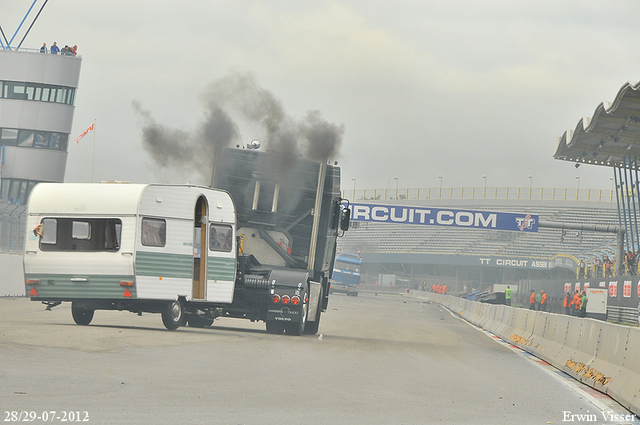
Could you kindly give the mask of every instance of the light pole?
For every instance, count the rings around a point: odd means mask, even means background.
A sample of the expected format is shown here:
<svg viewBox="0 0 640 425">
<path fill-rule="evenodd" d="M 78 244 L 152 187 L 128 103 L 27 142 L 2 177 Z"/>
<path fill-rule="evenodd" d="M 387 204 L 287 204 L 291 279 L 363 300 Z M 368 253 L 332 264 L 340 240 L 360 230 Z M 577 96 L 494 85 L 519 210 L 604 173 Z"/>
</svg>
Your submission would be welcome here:
<svg viewBox="0 0 640 425">
<path fill-rule="evenodd" d="M 353 199 L 355 202 L 356 198 L 356 178 L 354 177 L 352 178 L 353 182 Z"/>
<path fill-rule="evenodd" d="M 529 197 L 531 200 L 532 192 L 532 175 L 529 175 L 528 177 L 530 181 L 530 186 Z"/>
<path fill-rule="evenodd" d="M 397 201 L 398 197 L 398 184 L 399 184 L 398 180 L 398 176 L 395 176 L 394 178 L 396 181 L 396 187 L 395 198 Z"/>
<path fill-rule="evenodd" d="M 442 191 L 442 175 L 439 175 L 438 177 L 440 181 L 439 198 L 440 199 L 441 199 Z"/>
<path fill-rule="evenodd" d="M 579 198 L 580 182 L 580 177 L 578 176 L 576 176 L 577 183 L 577 187 L 576 200 L 580 199 Z"/>
<path fill-rule="evenodd" d="M 483 175 L 484 183 L 483 199 L 484 198 L 486 198 L 487 179 L 487 176 L 485 175 Z"/>
</svg>

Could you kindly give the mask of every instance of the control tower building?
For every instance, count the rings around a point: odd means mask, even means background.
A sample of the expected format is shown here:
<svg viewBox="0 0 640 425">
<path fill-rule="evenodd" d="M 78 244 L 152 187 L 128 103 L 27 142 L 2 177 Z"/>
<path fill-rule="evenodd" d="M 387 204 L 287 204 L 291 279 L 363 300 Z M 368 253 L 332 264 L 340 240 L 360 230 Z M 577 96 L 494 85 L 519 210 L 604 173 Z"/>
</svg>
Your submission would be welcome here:
<svg viewBox="0 0 640 425">
<path fill-rule="evenodd" d="M 62 182 L 64 178 L 74 112 L 74 104 L 79 78 L 81 63 L 81 56 L 44 53 L 37 49 L 23 49 L 15 50 L 5 49 L 0 52 L 0 201 L 12 204 L 26 204 L 31 190 L 37 182 Z"/>
</svg>

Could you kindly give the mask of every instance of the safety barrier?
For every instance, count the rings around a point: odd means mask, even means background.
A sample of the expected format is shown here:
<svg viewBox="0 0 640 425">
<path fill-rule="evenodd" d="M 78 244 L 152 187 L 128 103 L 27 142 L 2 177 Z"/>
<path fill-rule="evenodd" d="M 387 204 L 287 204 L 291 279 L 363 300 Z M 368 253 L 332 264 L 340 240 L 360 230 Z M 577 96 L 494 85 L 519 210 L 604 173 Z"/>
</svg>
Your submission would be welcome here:
<svg viewBox="0 0 640 425">
<path fill-rule="evenodd" d="M 578 380 L 612 397 L 635 414 L 640 416 L 640 344 L 640 329 L 600 321 L 588 318 L 582 318 L 506 306 L 475 302 L 451 296 L 419 291 L 409 291 L 412 297 L 439 303 L 468 321 L 491 332 L 506 341 L 544 360 Z"/>
</svg>

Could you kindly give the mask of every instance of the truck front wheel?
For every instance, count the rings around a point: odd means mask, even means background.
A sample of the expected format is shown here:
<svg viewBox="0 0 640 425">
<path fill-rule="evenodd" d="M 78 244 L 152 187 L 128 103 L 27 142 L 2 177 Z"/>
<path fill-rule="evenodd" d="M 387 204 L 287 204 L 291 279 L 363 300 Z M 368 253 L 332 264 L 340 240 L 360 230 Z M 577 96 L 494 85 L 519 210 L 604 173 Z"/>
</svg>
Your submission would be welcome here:
<svg viewBox="0 0 640 425">
<path fill-rule="evenodd" d="M 94 315 L 95 310 L 91 309 L 80 308 L 75 302 L 72 302 L 71 310 L 73 318 L 76 324 L 85 326 L 90 324 Z"/>
<path fill-rule="evenodd" d="M 174 300 L 166 304 L 162 310 L 162 320 L 165 327 L 170 330 L 174 330 L 184 324 L 184 314 L 182 306 L 179 300 Z"/>
</svg>

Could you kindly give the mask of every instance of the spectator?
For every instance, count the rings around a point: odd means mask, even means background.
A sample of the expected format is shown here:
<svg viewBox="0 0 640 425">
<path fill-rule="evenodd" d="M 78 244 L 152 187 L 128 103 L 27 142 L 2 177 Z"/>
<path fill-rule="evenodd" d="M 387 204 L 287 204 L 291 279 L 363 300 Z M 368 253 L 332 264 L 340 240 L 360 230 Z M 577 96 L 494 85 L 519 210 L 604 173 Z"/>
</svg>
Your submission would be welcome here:
<svg viewBox="0 0 640 425">
<path fill-rule="evenodd" d="M 540 291 L 536 294 L 535 298 L 536 306 L 536 310 L 541 310 L 542 295 L 542 291 Z"/>
<path fill-rule="evenodd" d="M 77 45 L 74 45 L 72 49 L 72 53 L 75 57 L 77 54 Z"/>
<path fill-rule="evenodd" d="M 530 295 L 530 304 L 529 309 L 531 310 L 535 310 L 536 302 L 536 295 L 534 290 L 532 288 Z"/>
<path fill-rule="evenodd" d="M 505 292 L 505 301 L 507 306 L 511 306 L 512 291 L 509 285 L 506 289 Z"/>
<path fill-rule="evenodd" d="M 52 45 L 50 50 L 51 54 L 58 54 L 60 51 L 59 47 L 57 46 L 57 42 L 53 42 L 53 45 Z"/>
<path fill-rule="evenodd" d="M 46 46 L 46 43 L 43 43 L 42 47 L 40 48 L 40 52 L 43 53 L 47 53 L 48 50 Z"/>
<path fill-rule="evenodd" d="M 588 299 L 586 295 L 586 291 L 583 290 L 581 295 L 580 308 L 580 313 L 579 317 L 586 317 L 586 309 L 588 301 Z"/>
<path fill-rule="evenodd" d="M 564 299 L 563 306 L 565 309 L 565 314 L 570 315 L 571 303 L 571 299 L 572 299 L 570 291 L 567 291 L 565 294 Z M 640 305 L 639 303 L 639 307 L 640 309 Z"/>
<path fill-rule="evenodd" d="M 578 307 L 580 295 L 578 290 L 576 290 L 573 296 L 571 303 L 571 315 L 574 316 L 576 315 L 576 311 L 579 307 L 579 305 Z"/>
<path fill-rule="evenodd" d="M 543 311 L 547 311 L 547 295 L 544 290 L 541 290 L 541 296 L 540 309 Z"/>
<path fill-rule="evenodd" d="M 600 258 L 596 258 L 595 262 L 594 260 L 595 277 L 602 277 L 602 261 Z"/>
<path fill-rule="evenodd" d="M 605 263 L 605 277 L 613 277 L 613 266 L 611 260 L 607 257 L 606 256 Z"/>
</svg>

